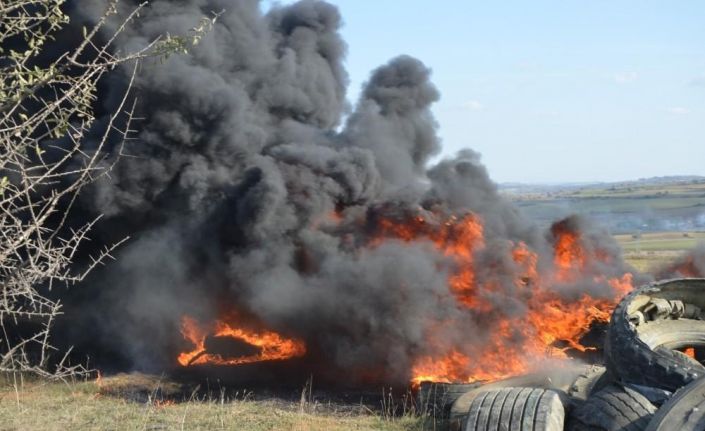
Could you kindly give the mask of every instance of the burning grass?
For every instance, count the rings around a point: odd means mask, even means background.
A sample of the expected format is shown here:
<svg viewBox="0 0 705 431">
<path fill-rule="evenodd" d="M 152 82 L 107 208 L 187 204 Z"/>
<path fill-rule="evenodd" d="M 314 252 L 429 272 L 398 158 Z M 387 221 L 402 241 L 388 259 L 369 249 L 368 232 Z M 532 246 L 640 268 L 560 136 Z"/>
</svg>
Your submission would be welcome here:
<svg viewBox="0 0 705 431">
<path fill-rule="evenodd" d="M 362 405 L 337 406 L 314 402 L 305 397 L 295 403 L 275 399 L 255 400 L 250 395 L 200 397 L 192 393 L 181 403 L 166 396 L 174 396 L 183 390 L 182 386 L 157 377 L 138 374 L 123 375 L 82 382 L 45 382 L 25 379 L 20 376 L 0 376 L 0 414 L 3 429 L 59 430 L 70 429 L 112 430 L 119 429 L 162 430 L 182 429 L 197 430 L 301 430 L 368 430 L 399 431 L 422 430 L 422 419 L 410 414 L 393 417 L 382 411 L 374 412 Z M 147 394 L 146 401 L 135 401 L 135 393 Z"/>
</svg>

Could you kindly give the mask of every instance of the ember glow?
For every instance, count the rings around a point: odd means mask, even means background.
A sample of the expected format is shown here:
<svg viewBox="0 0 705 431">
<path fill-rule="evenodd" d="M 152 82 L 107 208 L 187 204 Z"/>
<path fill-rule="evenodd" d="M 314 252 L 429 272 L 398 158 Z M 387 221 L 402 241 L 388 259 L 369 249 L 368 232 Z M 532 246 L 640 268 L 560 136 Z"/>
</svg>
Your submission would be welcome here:
<svg viewBox="0 0 705 431">
<path fill-rule="evenodd" d="M 424 381 L 449 382 L 468 382 L 480 380 L 494 380 L 527 372 L 538 362 L 547 358 L 567 358 L 569 349 L 581 352 L 589 350 L 579 342 L 594 323 L 608 322 L 611 311 L 622 296 L 632 289 L 632 274 L 624 273 L 621 277 L 611 278 L 590 275 L 586 270 L 594 262 L 608 259 L 600 250 L 586 250 L 581 233 L 563 225 L 554 225 L 554 256 L 551 269 L 540 274 L 537 267 L 539 256 L 521 241 L 512 247 L 511 257 L 516 266 L 512 272 L 516 291 L 511 292 L 526 304 L 526 314 L 504 314 L 489 297 L 508 295 L 499 284 L 491 280 L 477 281 L 474 254 L 485 246 L 482 221 L 477 216 L 470 214 L 463 217 L 452 217 L 440 223 L 432 223 L 420 217 L 414 218 L 409 223 L 396 224 L 386 219 L 380 224 L 383 235 L 395 237 L 406 241 L 431 240 L 440 251 L 455 263 L 448 280 L 449 290 L 457 299 L 458 307 L 471 313 L 481 326 L 484 320 L 492 323 L 484 328 L 488 332 L 487 341 L 482 347 L 471 352 L 463 351 L 461 345 L 442 356 L 424 356 L 417 359 L 412 370 L 412 384 L 416 385 Z M 604 283 L 612 292 L 608 298 L 594 298 L 585 293 L 577 296 L 561 295 L 562 284 L 577 282 L 590 276 L 596 284 Z M 432 325 L 427 336 L 429 345 L 433 345 L 438 337 Z"/>
<path fill-rule="evenodd" d="M 696 359 L 696 355 L 695 348 L 691 347 L 684 349 L 683 353 L 693 359 Z"/>
<path fill-rule="evenodd" d="M 177 359 L 181 366 L 201 365 L 205 364 L 218 365 L 239 365 L 257 362 L 284 360 L 303 356 L 306 352 L 305 344 L 301 341 L 292 339 L 287 339 L 277 333 L 269 331 L 252 331 L 237 327 L 223 320 L 218 320 L 214 324 L 204 327 L 191 317 L 186 316 L 182 318 L 181 332 L 185 340 L 190 341 L 194 346 L 193 350 L 180 353 Z M 206 347 L 206 340 L 207 336 L 224 337 L 229 337 L 258 348 L 260 353 L 252 355 L 229 358 L 217 353 L 207 352 Z"/>
</svg>

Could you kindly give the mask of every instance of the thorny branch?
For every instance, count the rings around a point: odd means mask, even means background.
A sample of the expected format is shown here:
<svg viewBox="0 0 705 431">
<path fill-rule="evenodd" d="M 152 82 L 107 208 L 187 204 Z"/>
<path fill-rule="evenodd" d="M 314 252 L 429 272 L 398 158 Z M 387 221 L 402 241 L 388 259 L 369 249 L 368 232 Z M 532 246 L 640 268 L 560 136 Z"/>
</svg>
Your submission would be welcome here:
<svg viewBox="0 0 705 431">
<path fill-rule="evenodd" d="M 189 36 L 167 36 L 156 39 L 139 51 L 115 55 L 113 45 L 116 39 L 137 16 L 144 3 L 131 12 L 107 38 L 104 34 L 108 20 L 117 15 L 117 0 L 113 0 L 93 28 L 83 30 L 83 40 L 78 46 L 54 59 L 49 65 L 38 66 L 36 59 L 53 37 L 70 20 L 61 8 L 65 0 L 1 0 L 0 8 L 0 372 L 32 372 L 46 377 L 61 378 L 86 371 L 81 365 L 69 365 L 67 351 L 59 355 L 51 344 L 51 330 L 54 322 L 61 313 L 61 301 L 48 293 L 58 285 L 71 285 L 83 280 L 87 273 L 106 260 L 120 243 L 107 247 L 82 268 L 76 268 L 74 260 L 78 249 L 99 217 L 78 227 L 68 225 L 69 213 L 82 189 L 108 173 L 117 161 L 116 157 L 107 157 L 105 149 L 110 141 L 126 141 L 132 133 L 134 105 L 128 98 L 141 58 L 183 53 L 210 29 L 215 18 L 202 20 Z M 95 104 L 98 80 L 121 64 L 127 70 L 129 82 L 118 107 L 100 127 L 101 133 L 95 133 L 95 119 L 92 108 Z M 90 145 L 85 145 L 91 132 Z"/>
</svg>

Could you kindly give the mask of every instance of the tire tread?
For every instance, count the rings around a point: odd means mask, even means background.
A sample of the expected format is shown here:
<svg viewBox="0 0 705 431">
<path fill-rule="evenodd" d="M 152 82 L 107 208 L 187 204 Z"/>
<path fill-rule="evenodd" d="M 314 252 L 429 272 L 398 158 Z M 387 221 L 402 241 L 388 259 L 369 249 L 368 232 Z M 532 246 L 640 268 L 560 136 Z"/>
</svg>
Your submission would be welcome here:
<svg viewBox="0 0 705 431">
<path fill-rule="evenodd" d="M 611 385 L 595 394 L 576 408 L 571 415 L 567 429 L 581 431 L 644 431 L 657 408 L 637 392 L 627 388 Z"/>
<path fill-rule="evenodd" d="M 627 311 L 630 304 L 635 296 L 656 291 L 657 287 L 650 285 L 634 291 L 625 297 L 618 305 L 613 313 L 609 328 L 605 345 L 605 353 L 608 370 L 625 382 L 660 388 L 670 391 L 674 391 L 705 374 L 705 367 L 698 363 L 686 360 L 669 349 L 663 348 L 652 349 L 638 337 L 637 332 L 629 321 Z M 669 320 L 648 323 L 657 326 L 658 330 L 669 331 Z"/>
<path fill-rule="evenodd" d="M 472 402 L 465 420 L 463 431 L 556 431 L 563 430 L 565 413 L 560 395 L 556 391 L 539 388 L 508 387 L 506 388 L 489 390 L 477 396 Z"/>
</svg>

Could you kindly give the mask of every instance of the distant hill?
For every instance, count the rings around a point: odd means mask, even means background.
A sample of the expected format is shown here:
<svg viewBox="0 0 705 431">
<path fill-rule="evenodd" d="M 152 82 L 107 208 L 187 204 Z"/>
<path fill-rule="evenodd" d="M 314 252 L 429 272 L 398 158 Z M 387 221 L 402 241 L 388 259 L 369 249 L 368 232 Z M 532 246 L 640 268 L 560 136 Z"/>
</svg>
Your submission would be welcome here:
<svg viewBox="0 0 705 431">
<path fill-rule="evenodd" d="M 665 231 L 705 231 L 705 176 L 684 175 L 646 178 L 630 181 L 612 182 L 552 184 L 525 184 L 509 183 L 500 185 L 500 191 L 511 200 L 528 216 L 544 226 L 563 216 L 576 213 L 585 215 L 595 220 L 614 233 L 650 232 Z"/>
<path fill-rule="evenodd" d="M 517 182 L 503 183 L 498 184 L 500 191 L 514 198 L 523 199 L 548 198 L 573 194 L 577 191 L 585 192 L 602 190 L 605 191 L 615 191 L 627 189 L 644 188 L 650 188 L 656 186 L 662 187 L 671 185 L 676 186 L 705 184 L 705 176 L 689 175 L 677 175 L 675 176 L 664 176 L 644 178 L 633 180 L 614 182 L 576 182 L 549 184 L 515 183 Z"/>
<path fill-rule="evenodd" d="M 666 176 L 654 177 L 638 179 L 636 182 L 643 184 L 680 184 L 698 182 L 705 182 L 705 176 L 689 175 L 680 175 L 678 176 Z"/>
</svg>

